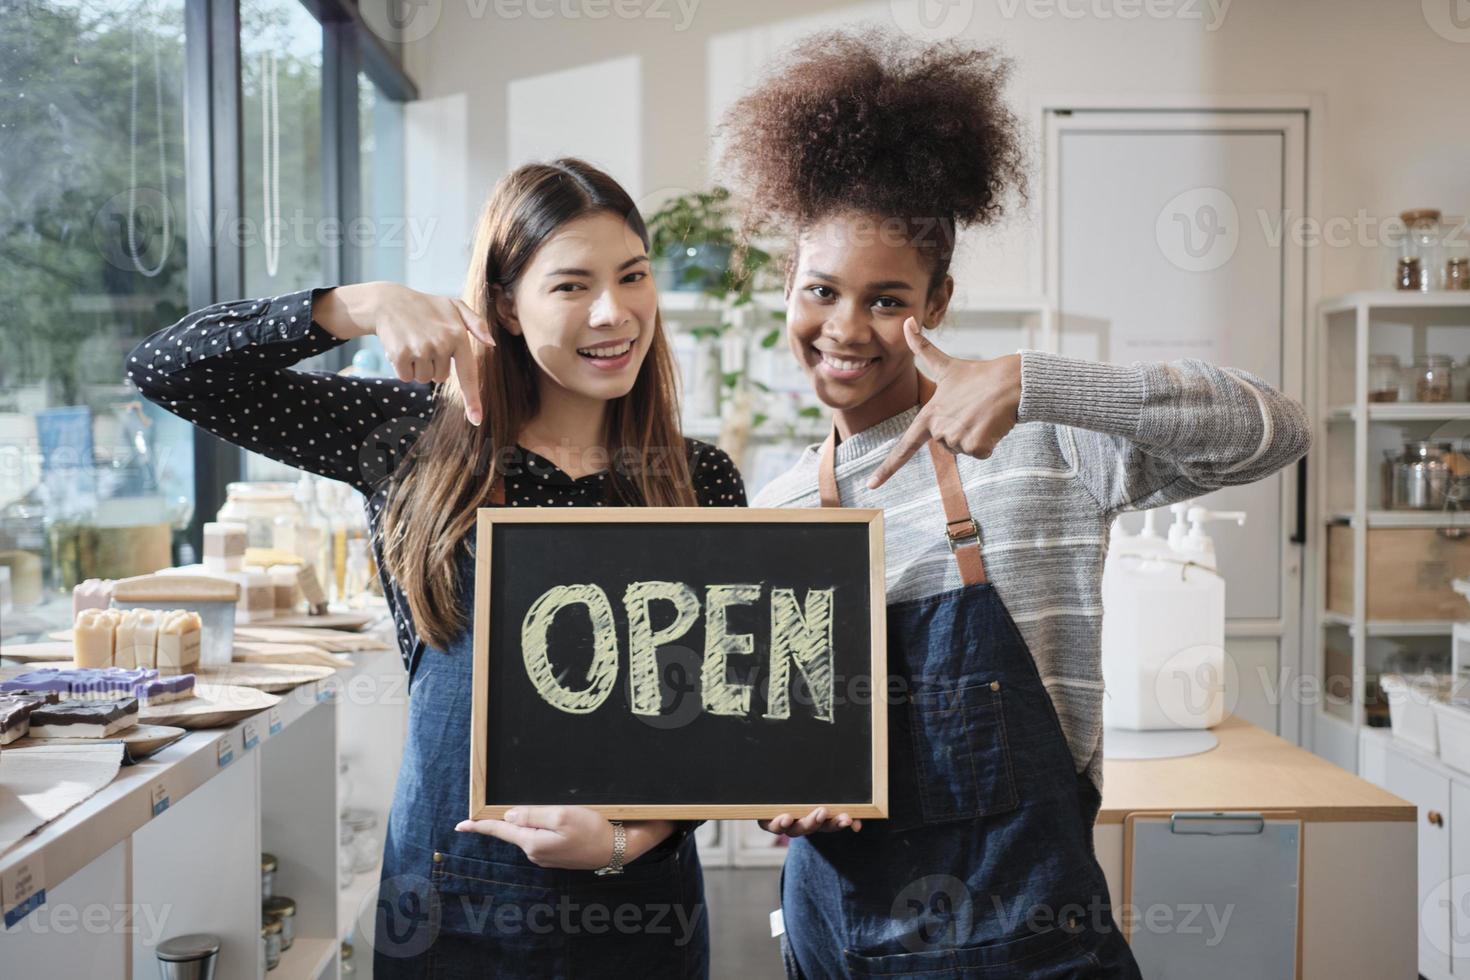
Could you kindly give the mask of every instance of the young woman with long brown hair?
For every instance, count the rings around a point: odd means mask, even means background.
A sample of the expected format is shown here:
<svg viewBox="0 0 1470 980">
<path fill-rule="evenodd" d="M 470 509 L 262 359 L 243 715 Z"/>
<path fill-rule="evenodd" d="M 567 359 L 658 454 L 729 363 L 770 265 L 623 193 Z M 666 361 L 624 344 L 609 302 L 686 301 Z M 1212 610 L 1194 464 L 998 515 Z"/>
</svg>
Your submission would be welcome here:
<svg viewBox="0 0 1470 980">
<path fill-rule="evenodd" d="M 633 201 L 612 178 L 578 159 L 519 167 L 498 182 L 480 217 L 462 299 L 434 296 L 384 282 L 307 289 L 271 298 L 220 303 L 195 312 L 146 340 L 128 357 L 128 377 L 153 401 L 236 445 L 349 484 L 365 494 L 381 576 L 410 678 L 409 733 L 387 831 L 374 944 L 376 977 L 631 975 L 681 978 L 708 974 L 708 938 L 701 872 L 689 825 L 657 820 L 617 824 L 580 807 L 524 807 L 500 821 L 467 822 L 473 565 L 470 532 L 480 506 L 742 506 L 743 483 L 728 455 L 679 434 L 675 371 L 648 262 L 649 234 Z M 398 379 L 365 379 L 291 370 L 303 359 L 366 334 L 378 337 Z"/>
</svg>

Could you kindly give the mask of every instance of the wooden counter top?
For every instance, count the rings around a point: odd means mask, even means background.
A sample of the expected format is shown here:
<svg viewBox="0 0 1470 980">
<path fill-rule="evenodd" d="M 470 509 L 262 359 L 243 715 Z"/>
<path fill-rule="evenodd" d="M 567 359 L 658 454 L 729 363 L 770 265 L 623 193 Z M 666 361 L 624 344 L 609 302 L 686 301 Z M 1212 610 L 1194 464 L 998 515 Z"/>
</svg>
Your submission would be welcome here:
<svg viewBox="0 0 1470 980">
<path fill-rule="evenodd" d="M 1415 806 L 1291 743 L 1232 715 L 1211 730 L 1220 743 L 1209 752 L 1180 758 L 1144 760 L 1107 759 L 1104 763 L 1104 790 L 1098 823 L 1121 823 L 1127 814 L 1134 811 L 1295 810 L 1308 821 L 1415 821 Z"/>
</svg>

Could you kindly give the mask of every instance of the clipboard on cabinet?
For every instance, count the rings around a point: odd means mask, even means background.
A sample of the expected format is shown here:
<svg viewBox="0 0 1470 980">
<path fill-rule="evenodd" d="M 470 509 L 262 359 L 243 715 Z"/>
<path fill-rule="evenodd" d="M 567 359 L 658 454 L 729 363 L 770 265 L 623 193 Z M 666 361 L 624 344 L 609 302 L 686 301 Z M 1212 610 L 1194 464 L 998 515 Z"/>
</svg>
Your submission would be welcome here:
<svg viewBox="0 0 1470 980">
<path fill-rule="evenodd" d="M 1244 976 L 1264 980 L 1293 980 L 1301 976 L 1303 901 L 1304 822 L 1297 811 L 1164 812 L 1132 812 L 1124 820 L 1123 897 L 1116 915 L 1145 979 L 1188 976 L 1192 980 L 1233 980 Z"/>
</svg>

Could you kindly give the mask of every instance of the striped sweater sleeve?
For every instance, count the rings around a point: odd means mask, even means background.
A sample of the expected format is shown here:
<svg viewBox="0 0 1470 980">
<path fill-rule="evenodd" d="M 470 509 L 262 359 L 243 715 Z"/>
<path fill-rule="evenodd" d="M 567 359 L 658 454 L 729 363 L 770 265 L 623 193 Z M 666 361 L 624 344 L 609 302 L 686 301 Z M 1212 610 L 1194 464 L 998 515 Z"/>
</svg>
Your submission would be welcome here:
<svg viewBox="0 0 1470 980">
<path fill-rule="evenodd" d="M 1259 481 L 1302 457 L 1311 445 L 1311 427 L 1302 405 L 1251 374 L 1194 359 L 1114 365 L 1036 351 L 1023 351 L 1019 422 L 1046 422 L 1056 426 L 1061 451 L 1105 514 L 1131 509 L 1151 508 L 1199 496 L 1222 487 Z"/>
</svg>

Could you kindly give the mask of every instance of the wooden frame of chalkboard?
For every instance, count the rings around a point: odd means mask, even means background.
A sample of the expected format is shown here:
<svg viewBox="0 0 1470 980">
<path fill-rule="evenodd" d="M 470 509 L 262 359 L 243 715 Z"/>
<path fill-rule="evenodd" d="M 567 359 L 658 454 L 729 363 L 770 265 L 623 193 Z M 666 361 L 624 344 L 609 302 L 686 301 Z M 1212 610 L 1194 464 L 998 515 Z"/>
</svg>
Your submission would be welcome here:
<svg viewBox="0 0 1470 980">
<path fill-rule="evenodd" d="M 883 528 L 881 509 L 839 508 L 770 509 L 673 507 L 669 508 L 578 508 L 573 510 L 486 508 L 478 510 L 476 542 L 473 637 L 473 674 L 469 810 L 471 819 L 500 819 L 513 805 L 585 805 L 612 819 L 679 819 L 768 818 L 784 813 L 806 813 L 818 806 L 864 818 L 885 818 L 888 814 L 888 689 Z M 557 736 L 543 724 L 533 732 L 501 730 L 510 719 L 491 717 L 492 690 L 498 671 L 512 671 L 503 659 L 491 664 L 492 635 L 497 628 L 496 603 L 511 604 L 502 597 L 508 587 L 526 588 L 531 574 L 504 565 L 515 548 L 505 536 L 541 527 L 536 555 L 543 556 L 558 543 L 585 550 L 561 556 L 578 571 L 574 577 L 585 580 L 597 562 L 589 559 L 588 545 L 595 547 L 600 528 L 632 531 L 639 527 L 656 539 L 658 529 L 690 524 L 731 527 L 750 549 L 770 548 L 773 542 L 791 552 L 777 571 L 816 566 L 822 552 L 812 545 L 841 541 L 840 551 L 829 564 L 843 567 L 840 573 L 850 592 L 860 585 L 866 605 L 865 615 L 841 618 L 829 611 L 827 628 L 861 637 L 866 656 L 859 649 L 848 655 L 858 670 L 849 677 L 849 693 L 865 674 L 869 687 L 865 705 L 859 696 L 830 699 L 833 723 L 843 711 L 846 722 L 867 737 L 850 740 L 828 734 L 809 760 L 797 763 L 796 782 L 804 788 L 845 780 L 830 798 L 811 798 L 796 790 L 774 799 L 755 789 L 742 799 L 694 799 L 669 801 L 665 785 L 677 792 L 683 774 L 669 771 L 656 789 L 635 791 L 622 799 L 617 791 L 594 798 L 558 782 L 553 790 L 525 798 L 499 783 L 514 769 L 534 768 L 544 781 L 554 779 L 557 757 L 543 754 Z M 562 760 L 592 758 L 603 767 L 627 766 L 629 759 L 612 737 L 563 745 Z M 619 637 L 616 677 L 613 688 L 626 697 L 633 684 L 620 682 L 632 669 Z M 530 700 L 507 684 L 501 693 L 507 716 Z M 541 765 L 523 764 L 512 744 L 537 753 Z M 502 766 L 506 773 L 492 771 L 491 756 L 503 753 L 517 762 Z M 705 552 L 712 565 L 729 562 L 727 553 L 738 549 Z M 530 672 L 524 667 L 503 676 L 520 684 Z M 667 728 L 696 727 L 700 721 L 683 719 Z M 806 680 L 806 669 L 799 667 L 783 676 Z M 525 656 L 518 633 L 513 642 L 521 654 L 514 661 L 521 666 Z M 773 767 L 768 765 L 748 778 L 754 784 Z M 626 552 L 619 552 L 618 564 L 638 563 Z M 633 741 L 647 746 L 647 735 L 635 729 Z M 668 738 L 704 737 L 670 730 Z M 657 659 L 667 648 L 657 645 L 654 655 L 657 670 L 662 671 Z M 588 709 L 571 717 L 586 719 L 594 712 Z M 827 690 L 836 690 L 836 671 Z M 806 602 L 815 589 L 807 582 Z M 626 618 L 618 623 L 627 638 Z M 666 691 L 660 686 L 659 711 Z M 521 579 L 517 586 L 508 586 L 509 579 Z M 780 753 L 782 760 L 797 753 Z"/>
</svg>

